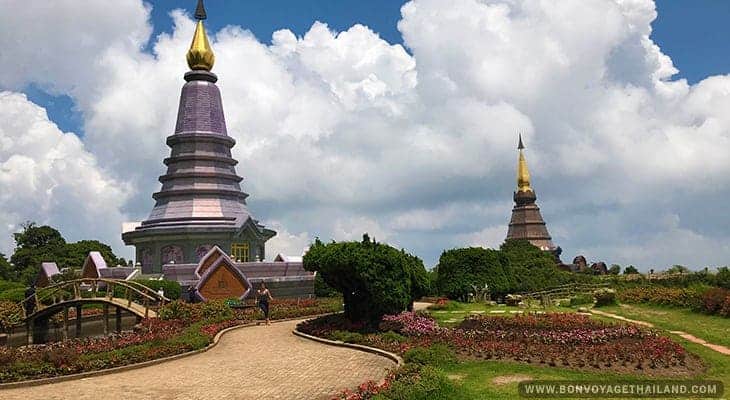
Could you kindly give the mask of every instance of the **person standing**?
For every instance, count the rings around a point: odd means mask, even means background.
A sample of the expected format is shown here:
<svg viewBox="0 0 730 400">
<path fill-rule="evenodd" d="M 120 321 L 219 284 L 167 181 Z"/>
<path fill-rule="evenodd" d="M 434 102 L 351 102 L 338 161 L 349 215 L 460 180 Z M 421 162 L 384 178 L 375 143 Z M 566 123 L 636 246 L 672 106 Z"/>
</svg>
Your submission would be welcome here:
<svg viewBox="0 0 730 400">
<path fill-rule="evenodd" d="M 35 297 L 36 289 L 35 283 L 31 283 L 31 285 L 26 289 L 25 294 L 25 299 L 24 304 L 26 315 L 31 315 L 35 310 L 36 305 L 36 301 Z"/>
<path fill-rule="evenodd" d="M 269 311 L 269 301 L 273 299 L 270 292 L 266 287 L 265 283 L 261 282 L 258 290 L 257 291 L 258 302 L 258 306 L 264 314 L 266 322 L 266 325 L 270 325 Z"/>
<path fill-rule="evenodd" d="M 198 301 L 197 293 L 197 289 L 194 285 L 190 285 L 188 288 L 188 297 L 189 303 L 197 303 Z"/>
</svg>

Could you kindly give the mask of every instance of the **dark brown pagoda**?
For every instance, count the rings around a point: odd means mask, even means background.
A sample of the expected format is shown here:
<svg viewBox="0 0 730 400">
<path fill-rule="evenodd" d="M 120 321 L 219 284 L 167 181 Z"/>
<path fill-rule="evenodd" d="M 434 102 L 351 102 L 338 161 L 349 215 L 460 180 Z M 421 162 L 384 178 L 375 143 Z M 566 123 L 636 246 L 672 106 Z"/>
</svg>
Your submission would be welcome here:
<svg viewBox="0 0 730 400">
<path fill-rule="evenodd" d="M 185 73 L 175 130 L 166 140 L 172 154 L 164 160 L 168 172 L 158 178 L 163 188 L 152 196 L 157 201 L 148 218 L 133 229 L 121 234 L 125 244 L 136 246 L 136 258 L 142 265 L 143 273 L 161 272 L 164 264 L 196 263 L 216 245 L 230 254 L 233 260 L 244 262 L 264 259 L 265 253 L 264 243 L 277 233 L 258 223 L 246 206 L 247 194 L 241 190 L 240 183 L 244 179 L 237 175 L 235 168 L 237 161 L 232 158 L 231 149 L 236 142 L 227 133 L 220 92 L 216 84 L 217 76 L 211 72 L 215 59 L 203 25 L 206 14 L 201 0 L 198 1 L 195 16 L 198 21 L 187 59 L 191 71 Z"/>
<path fill-rule="evenodd" d="M 522 239 L 527 240 L 535 246 L 542 250 L 554 252 L 559 252 L 559 249 L 553 244 L 545 223 L 541 215 L 539 208 L 536 204 L 536 195 L 530 184 L 530 176 L 525 158 L 523 153 L 524 147 L 520 134 L 518 147 L 519 153 L 517 179 L 517 190 L 514 194 L 513 198 L 515 203 L 510 221 L 506 239 Z"/>
</svg>

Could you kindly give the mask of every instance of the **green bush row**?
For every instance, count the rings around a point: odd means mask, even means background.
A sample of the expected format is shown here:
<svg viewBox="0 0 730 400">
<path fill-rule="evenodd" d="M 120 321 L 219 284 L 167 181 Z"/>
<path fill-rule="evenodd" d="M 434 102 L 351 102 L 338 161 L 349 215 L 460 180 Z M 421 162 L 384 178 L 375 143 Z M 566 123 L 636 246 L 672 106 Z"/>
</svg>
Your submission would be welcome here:
<svg viewBox="0 0 730 400">
<path fill-rule="evenodd" d="M 442 253 L 437 268 L 436 284 L 439 292 L 453 299 L 466 300 L 469 294 L 473 292 L 473 285 L 480 288 L 487 284 L 492 298 L 512 293 L 531 292 L 574 282 L 594 283 L 599 279 L 592 275 L 572 273 L 558 269 L 555 257 L 551 253 L 543 251 L 524 240 L 511 240 L 504 243 L 499 250 L 476 247 L 447 250 Z"/>
<path fill-rule="evenodd" d="M 139 283 L 150 288 L 155 291 L 163 288 L 165 297 L 171 300 L 175 300 L 180 299 L 182 290 L 180 285 L 177 281 L 165 280 L 161 280 L 135 279 L 134 282 Z"/>
</svg>

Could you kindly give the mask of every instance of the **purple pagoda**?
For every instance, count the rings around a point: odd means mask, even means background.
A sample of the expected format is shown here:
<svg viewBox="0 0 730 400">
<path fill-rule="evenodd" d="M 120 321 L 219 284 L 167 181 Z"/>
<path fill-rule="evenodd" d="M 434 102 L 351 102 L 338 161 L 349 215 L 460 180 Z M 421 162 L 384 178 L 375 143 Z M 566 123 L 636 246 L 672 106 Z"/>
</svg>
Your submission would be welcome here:
<svg viewBox="0 0 730 400">
<path fill-rule="evenodd" d="M 232 158 L 231 150 L 236 141 L 228 136 L 220 93 L 216 84 L 217 76 L 211 72 L 215 57 L 209 43 L 203 23 L 206 13 L 201 0 L 199 0 L 195 14 L 198 21 L 187 59 L 190 70 L 183 76 L 186 82 L 182 89 L 174 134 L 166 138 L 171 150 L 170 156 L 163 161 L 168 171 L 158 178 L 163 187 L 152 196 L 157 202 L 146 220 L 123 232 L 122 237 L 125 244 L 136 246 L 136 260 L 141 263 L 144 274 L 161 272 L 164 264 L 183 264 L 196 263 L 216 245 L 228 253 L 234 261 L 246 262 L 265 259 L 265 241 L 276 235 L 275 231 L 267 229 L 252 216 L 246 205 L 247 194 L 242 191 L 240 185 L 242 178 L 235 171 L 236 160 Z"/>
</svg>

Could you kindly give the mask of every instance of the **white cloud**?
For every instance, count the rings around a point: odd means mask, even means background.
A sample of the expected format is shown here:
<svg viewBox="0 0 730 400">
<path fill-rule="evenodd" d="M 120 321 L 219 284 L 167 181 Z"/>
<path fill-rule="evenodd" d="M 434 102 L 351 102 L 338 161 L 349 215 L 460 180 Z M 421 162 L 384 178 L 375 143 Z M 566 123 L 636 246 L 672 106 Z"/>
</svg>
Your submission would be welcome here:
<svg viewBox="0 0 730 400">
<path fill-rule="evenodd" d="M 362 24 L 337 33 L 317 22 L 302 38 L 285 29 L 274 33 L 271 46 L 260 42 L 244 28 L 232 26 L 211 34 L 229 132 L 238 142 L 234 150 L 254 214 L 265 223 L 275 222 L 280 234 L 271 246 L 294 252 L 312 237 L 359 240 L 363 232 L 412 250 L 432 264 L 442 249 L 467 244 L 499 245 L 509 219 L 516 161 L 515 134 L 522 130 L 528 147 L 527 155 L 540 205 L 555 242 L 563 247 L 565 260 L 582 251 L 590 258 L 638 264 L 728 264 L 730 250 L 716 244 L 729 242 L 730 232 L 721 218 L 706 217 L 722 208 L 730 191 L 730 113 L 730 76 L 712 76 L 694 85 L 671 78 L 678 70 L 649 36 L 656 11 L 652 0 L 459 1 L 415 0 L 403 6 L 399 27 L 410 54 L 401 46 L 389 44 Z M 0 47 L 18 55 L 27 69 L 10 69 L 0 80 L 0 87 L 20 88 L 30 81 L 72 96 L 84 118 L 84 145 L 108 176 L 133 188 L 126 203 L 111 200 L 103 206 L 122 210 L 133 220 L 146 217 L 167 153 L 164 138 L 172 132 L 185 63 L 184 54 L 195 26 L 184 13 L 173 11 L 174 31 L 152 39 L 152 55 L 139 50 L 149 37 L 148 12 L 140 2 L 129 0 L 121 5 L 124 18 L 106 19 L 121 11 L 90 2 L 88 11 L 107 24 L 81 25 L 76 16 L 54 12 L 65 7 L 57 2 L 16 18 L 0 17 L 12 29 L 12 38 L 0 38 Z M 660 223 L 663 215 L 679 215 L 676 227 Z M 25 47 L 47 49 L 43 53 L 16 50 L 23 36 Z M 678 240 L 684 244 L 663 252 L 661 243 Z M 66 32 L 77 49 L 51 35 Z M 44 21 L 43 30 L 23 21 L 32 17 Z M 0 15 L 21 7 L 5 2 Z M 38 212 L 39 218 L 52 218 L 53 210 Z M 119 239 L 117 233 L 99 238 L 110 241 Z M 73 66 L 90 66 L 82 75 Z"/>
<path fill-rule="evenodd" d="M 460 234 L 458 238 L 459 242 L 463 243 L 463 246 L 482 247 L 498 249 L 503 242 L 507 231 L 507 225 L 490 226 L 475 232 Z"/>
<path fill-rule="evenodd" d="M 288 231 L 286 227 L 277 221 L 270 221 L 268 227 L 277 231 L 277 235 L 267 242 L 267 259 L 272 259 L 278 254 L 282 254 L 292 256 L 300 256 L 304 254 L 314 240 L 307 232 L 302 232 L 298 234 L 293 234 Z"/>
<path fill-rule="evenodd" d="M 18 223 L 28 220 L 51 224 L 60 229 L 67 239 L 74 240 L 99 237 L 109 240 L 119 248 L 120 241 L 118 237 L 122 220 L 120 209 L 126 200 L 126 186 L 112 179 L 99 168 L 96 158 L 86 150 L 77 136 L 72 133 L 63 133 L 50 121 L 44 109 L 32 103 L 23 94 L 4 91 L 0 93 L 0 189 L 0 202 L 2 209 L 0 213 L 0 247 L 6 252 L 14 246 L 10 233 L 19 229 Z"/>
</svg>

